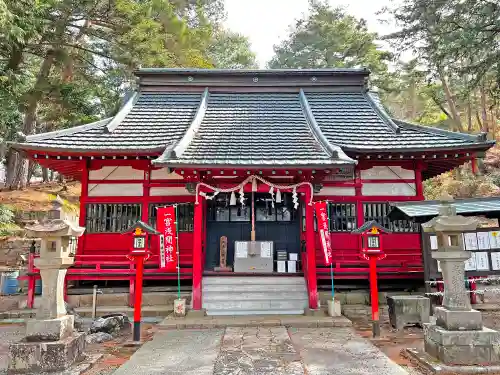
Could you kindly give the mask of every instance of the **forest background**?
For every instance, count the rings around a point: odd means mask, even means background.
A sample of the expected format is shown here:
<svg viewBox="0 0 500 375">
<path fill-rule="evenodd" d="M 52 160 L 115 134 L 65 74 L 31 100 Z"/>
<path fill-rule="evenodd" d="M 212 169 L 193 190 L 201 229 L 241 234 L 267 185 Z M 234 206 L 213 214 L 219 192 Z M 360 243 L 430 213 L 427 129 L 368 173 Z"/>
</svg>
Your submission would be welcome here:
<svg viewBox="0 0 500 375">
<path fill-rule="evenodd" d="M 26 135 L 66 128 L 98 120 L 115 114 L 136 84 L 132 72 L 139 67 L 256 68 L 256 57 L 247 38 L 223 27 L 225 13 L 223 0 L 0 0 L 0 158 L 6 169 L 5 189 L 23 189 L 35 175 L 44 182 L 63 177 L 25 160 L 7 146 L 9 141 L 22 141 Z M 378 35 L 367 28 L 366 22 L 340 8 L 331 7 L 325 0 L 310 0 L 308 14 L 296 20 L 283 41 L 274 47 L 274 55 L 266 66 L 270 68 L 302 68 L 367 67 L 372 71 L 371 88 L 378 92 L 387 110 L 396 118 L 455 131 L 474 133 L 486 132 L 489 139 L 498 139 L 500 128 L 500 1 L 492 0 L 405 0 L 391 8 L 381 9 L 379 17 L 394 23 L 397 31 L 389 35 Z M 478 160 L 479 174 L 473 175 L 469 164 L 424 182 L 426 199 L 435 199 L 445 192 L 456 197 L 464 197 L 500 195 L 500 148 L 496 146 Z M 409 53 L 413 58 L 403 60 L 401 56 Z"/>
</svg>

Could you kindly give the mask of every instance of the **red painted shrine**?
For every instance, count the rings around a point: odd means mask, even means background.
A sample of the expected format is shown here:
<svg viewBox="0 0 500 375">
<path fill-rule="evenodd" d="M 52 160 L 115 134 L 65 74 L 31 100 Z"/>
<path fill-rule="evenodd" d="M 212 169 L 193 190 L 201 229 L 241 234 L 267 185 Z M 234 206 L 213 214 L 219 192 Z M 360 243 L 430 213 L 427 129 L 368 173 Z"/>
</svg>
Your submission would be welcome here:
<svg viewBox="0 0 500 375">
<path fill-rule="evenodd" d="M 128 258 L 129 239 L 121 233 L 139 220 L 156 226 L 156 207 L 178 204 L 180 278 L 193 281 L 193 309 L 201 309 L 203 277 L 214 274 L 235 275 L 293 275 L 306 279 L 310 307 L 317 307 L 317 282 L 330 277 L 315 223 L 312 201 L 328 200 L 334 276 L 338 280 L 368 280 L 368 263 L 360 255 L 357 237 L 350 232 L 373 219 L 392 231 L 384 239 L 385 258 L 377 262 L 378 279 L 423 280 L 419 226 L 407 220 L 388 222 L 389 202 L 423 200 L 422 181 L 479 157 L 493 144 L 482 135 L 462 134 L 408 123 L 389 117 L 376 95 L 367 89 L 368 71 L 360 69 L 232 71 L 227 70 L 143 69 L 138 71 L 139 87 L 113 118 L 54 132 L 28 136 L 25 142 L 13 146 L 38 163 L 82 182 L 80 224 L 87 232 L 79 239 L 75 265 L 68 273 L 68 280 L 129 280 L 133 295 L 135 270 Z M 154 246 L 144 269 L 145 280 L 176 280 L 177 272 L 160 269 L 159 248 Z M 219 263 L 222 236 L 227 238 L 227 266 L 232 268 L 231 272 L 215 273 Z M 253 240 L 261 243 L 261 256 L 269 258 L 267 262 L 249 266 L 254 249 L 244 243 Z M 295 263 L 284 268 L 282 261 Z"/>
</svg>

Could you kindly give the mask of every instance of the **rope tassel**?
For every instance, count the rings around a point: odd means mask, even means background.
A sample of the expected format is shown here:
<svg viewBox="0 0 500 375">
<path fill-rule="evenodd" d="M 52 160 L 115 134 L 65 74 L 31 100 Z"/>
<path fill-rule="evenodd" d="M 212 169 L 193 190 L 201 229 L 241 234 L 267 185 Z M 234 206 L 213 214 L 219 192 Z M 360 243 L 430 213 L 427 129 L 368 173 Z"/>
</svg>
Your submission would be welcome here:
<svg viewBox="0 0 500 375">
<path fill-rule="evenodd" d="M 232 193 L 231 191 L 230 206 L 235 206 L 237 202 L 236 200 L 236 196 L 234 190 Z"/>
<path fill-rule="evenodd" d="M 281 193 L 279 189 L 277 189 L 276 196 L 276 200 L 275 198 L 276 203 L 281 203 L 282 201 Z"/>
</svg>

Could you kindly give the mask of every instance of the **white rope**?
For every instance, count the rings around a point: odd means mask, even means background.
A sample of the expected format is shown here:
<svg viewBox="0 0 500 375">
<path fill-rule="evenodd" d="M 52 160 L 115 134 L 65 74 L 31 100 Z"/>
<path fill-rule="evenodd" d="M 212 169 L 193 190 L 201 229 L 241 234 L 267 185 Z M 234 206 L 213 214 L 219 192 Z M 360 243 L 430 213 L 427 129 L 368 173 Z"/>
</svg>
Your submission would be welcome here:
<svg viewBox="0 0 500 375">
<path fill-rule="evenodd" d="M 468 283 L 483 284 L 488 284 L 494 282 L 496 282 L 500 283 L 500 276 L 487 276 L 489 277 L 469 279 L 464 279 L 464 282 Z M 429 280 L 425 281 L 425 283 L 431 286 L 435 286 L 439 284 L 444 284 L 444 280 Z"/>
<path fill-rule="evenodd" d="M 275 184 L 259 176 L 253 175 L 247 177 L 244 181 L 237 185 L 231 188 L 222 189 L 205 183 L 200 181 L 196 186 L 196 192 L 195 203 L 199 204 L 198 195 L 202 195 L 199 191 L 200 187 L 204 186 L 210 189 L 216 193 L 224 193 L 242 190 L 247 183 L 251 182 L 255 179 L 260 181 L 267 185 L 276 189 L 296 189 L 302 185 L 306 185 L 310 187 L 311 191 L 310 200 L 308 204 L 312 205 L 314 187 L 310 182 L 300 182 L 296 184 L 287 185 Z"/>
<path fill-rule="evenodd" d="M 470 294 L 475 294 L 484 295 L 486 292 L 491 293 L 500 293 L 500 288 L 492 288 L 494 289 L 490 289 L 472 290 L 468 290 L 464 292 Z M 444 294 L 444 292 L 426 292 L 425 295 L 432 296 L 443 296 Z"/>
</svg>

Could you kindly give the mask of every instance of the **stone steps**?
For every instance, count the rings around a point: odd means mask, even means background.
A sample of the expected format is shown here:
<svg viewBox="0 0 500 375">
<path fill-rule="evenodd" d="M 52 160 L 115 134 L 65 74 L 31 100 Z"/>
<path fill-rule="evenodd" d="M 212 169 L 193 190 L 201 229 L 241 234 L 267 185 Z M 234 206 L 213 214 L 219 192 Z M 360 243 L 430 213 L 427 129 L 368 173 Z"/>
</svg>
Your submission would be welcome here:
<svg viewBox="0 0 500 375">
<path fill-rule="evenodd" d="M 301 277 L 221 277 L 213 276 L 203 278 L 203 298 L 202 305 L 208 316 L 221 315 L 252 315 L 303 314 L 308 302 L 308 298 L 305 280 Z"/>
</svg>

